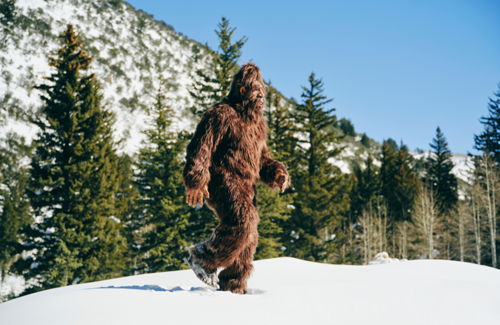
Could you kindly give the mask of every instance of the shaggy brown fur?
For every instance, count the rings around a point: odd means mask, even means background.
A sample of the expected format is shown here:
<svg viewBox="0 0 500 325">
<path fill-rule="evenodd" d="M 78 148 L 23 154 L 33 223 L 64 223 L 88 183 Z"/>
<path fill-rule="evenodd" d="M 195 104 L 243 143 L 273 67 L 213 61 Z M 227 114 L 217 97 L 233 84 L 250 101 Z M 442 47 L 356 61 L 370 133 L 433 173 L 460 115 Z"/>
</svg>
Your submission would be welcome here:
<svg viewBox="0 0 500 325">
<path fill-rule="evenodd" d="M 245 63 L 234 77 L 228 96 L 208 110 L 203 116 L 190 143 L 187 148 L 186 165 L 183 172 L 184 182 L 187 189 L 202 189 L 208 186 L 209 197 L 206 201 L 208 205 L 216 214 L 219 220 L 219 224 L 209 240 L 190 248 L 191 257 L 199 262 L 207 273 L 216 272 L 218 268 L 224 268 L 219 275 L 219 289 L 239 293 L 245 293 L 247 282 L 253 268 L 252 262 L 258 241 L 257 227 L 259 222 L 256 199 L 256 184 L 259 180 L 271 188 L 284 190 L 291 182 L 284 164 L 271 159 L 266 144 L 267 126 L 263 117 L 264 93 L 265 86 L 262 80 L 260 69 L 252 63 Z"/>
</svg>

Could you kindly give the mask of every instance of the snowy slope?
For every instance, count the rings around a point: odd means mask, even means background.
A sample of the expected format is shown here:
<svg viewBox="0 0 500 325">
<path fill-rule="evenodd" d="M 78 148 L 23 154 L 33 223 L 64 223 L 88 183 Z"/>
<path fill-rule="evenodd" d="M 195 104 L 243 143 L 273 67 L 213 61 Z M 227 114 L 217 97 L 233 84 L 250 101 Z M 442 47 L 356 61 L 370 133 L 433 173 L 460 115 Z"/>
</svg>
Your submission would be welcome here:
<svg viewBox="0 0 500 325">
<path fill-rule="evenodd" d="M 500 271 L 492 268 L 465 263 L 446 261 L 415 261 L 365 266 L 344 266 L 313 263 L 290 258 L 280 258 L 255 262 L 255 271 L 249 283 L 250 295 L 236 295 L 226 292 L 215 292 L 199 282 L 191 271 L 179 271 L 129 277 L 50 290 L 0 304 L 0 321 L 1 325 L 32 324 L 43 325 L 74 324 L 285 324 L 498 324 L 500 319 Z"/>
<path fill-rule="evenodd" d="M 473 163 L 472 158 L 465 154 L 455 153 L 451 155 L 451 160 L 454 165 L 452 172 L 456 177 L 461 179 L 466 182 L 468 182 L 468 178 L 473 168 Z M 414 151 L 410 151 L 410 153 L 416 160 L 423 159 L 427 159 L 430 155 L 432 151 L 424 151 L 420 152 Z"/>
<path fill-rule="evenodd" d="M 193 82 L 192 77 L 197 69 L 206 69 L 211 63 L 207 49 L 202 45 L 176 32 L 173 28 L 145 13 L 137 10 L 125 2 L 98 0 L 16 0 L 15 5 L 15 18 L 4 26 L 0 24 L 0 111 L 18 107 L 26 112 L 40 106 L 39 92 L 33 86 L 43 83 L 43 77 L 51 74 L 53 70 L 48 66 L 48 55 L 60 46 L 58 37 L 66 28 L 67 24 L 72 24 L 78 33 L 82 33 L 86 51 L 90 52 L 94 59 L 92 66 L 103 87 L 103 94 L 108 105 L 116 114 L 117 120 L 115 134 L 117 139 L 126 138 L 123 150 L 130 153 L 136 152 L 142 138 L 140 131 L 144 129 L 146 116 L 143 108 L 149 107 L 158 85 L 158 77 L 160 73 L 169 87 L 168 97 L 172 99 L 173 108 L 177 111 L 179 119 L 190 105 L 190 96 L 187 89 Z M 11 119 L 1 131 L 13 130 L 31 139 L 37 131 L 32 125 Z M 191 121 L 184 118 L 177 123 L 178 128 L 191 128 Z"/>
<path fill-rule="evenodd" d="M 103 87 L 103 93 L 108 106 L 116 113 L 115 136 L 117 140 L 125 138 L 122 150 L 130 154 L 136 153 L 144 136 L 140 131 L 146 128 L 147 118 L 144 109 L 151 105 L 160 73 L 169 85 L 168 96 L 180 119 L 173 124 L 178 129 L 193 131 L 195 122 L 187 110 L 192 104 L 188 90 L 193 81 L 193 77 L 197 68 L 206 70 L 212 65 L 208 49 L 199 43 L 175 31 L 172 27 L 148 14 L 134 8 L 124 1 L 88 0 L 16 0 L 15 5 L 15 18 L 4 25 L 0 24 L 0 112 L 18 108 L 28 112 L 40 106 L 39 92 L 33 87 L 42 83 L 44 76 L 48 76 L 52 71 L 48 64 L 48 54 L 59 47 L 58 35 L 65 30 L 67 24 L 73 24 L 76 31 L 82 33 L 85 41 L 85 49 L 94 57 L 93 68 Z M 370 154 L 376 165 L 380 165 L 381 145 L 371 139 L 370 149 L 360 143 L 361 135 L 347 136 L 339 146 L 346 147 L 338 157 L 330 159 L 331 163 L 337 166 L 345 173 L 350 173 L 354 162 L 362 166 Z M 10 118 L 4 127 L 0 128 L 0 136 L 12 130 L 31 140 L 38 130 L 31 124 Z M 454 170 L 455 174 L 463 179 L 464 162 L 462 155 L 455 162 L 459 164 Z M 264 79 L 269 78 L 264 71 Z"/>
</svg>

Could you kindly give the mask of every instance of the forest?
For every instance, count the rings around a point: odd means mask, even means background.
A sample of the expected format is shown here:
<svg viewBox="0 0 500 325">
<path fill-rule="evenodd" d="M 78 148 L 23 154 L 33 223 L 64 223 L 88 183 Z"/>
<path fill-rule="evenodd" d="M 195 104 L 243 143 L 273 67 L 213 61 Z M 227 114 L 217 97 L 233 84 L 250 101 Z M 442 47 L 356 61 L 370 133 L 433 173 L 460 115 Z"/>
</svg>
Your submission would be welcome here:
<svg viewBox="0 0 500 325">
<path fill-rule="evenodd" d="M 81 33 L 69 24 L 60 37 L 60 48 L 49 57 L 53 73 L 45 77 L 45 83 L 36 85 L 43 103 L 29 119 L 39 131 L 31 144 L 15 133 L 8 133 L 0 142 L 0 275 L 2 283 L 7 275 L 23 276 L 26 282 L 25 294 L 57 287 L 130 275 L 187 269 L 183 261 L 190 246 L 208 238 L 217 223 L 214 213 L 205 206 L 192 208 L 185 203 L 185 189 L 182 178 L 185 150 L 193 133 L 173 127 L 178 116 L 171 106 L 176 99 L 169 96 L 169 86 L 160 76 L 153 105 L 146 108 L 150 126 L 142 131 L 146 139 L 134 156 L 118 152 L 120 143 L 114 140 L 112 128 L 117 118 L 105 103 L 98 76 L 91 70 L 93 59 L 84 45 Z M 282 194 L 259 184 L 259 243 L 255 260 L 286 256 L 323 263 L 365 265 L 378 253 L 384 251 L 398 259 L 439 259 L 469 262 L 498 268 L 497 216 L 500 204 L 500 88 L 488 102 L 488 111 L 480 119 L 484 130 L 473 138 L 478 155 L 470 155 L 467 181 L 460 180 L 451 172 L 454 166 L 445 136 L 437 126 L 435 138 L 430 139 L 431 154 L 421 159 L 414 158 L 405 144 L 389 139 L 383 142 L 380 156 L 367 156 L 365 161 L 353 164 L 351 173 L 344 173 L 331 162 L 345 150 L 342 141 L 354 128 L 347 119 L 338 120 L 330 99 L 323 94 L 324 86 L 320 77 L 313 73 L 304 83 L 300 100 L 285 98 L 268 82 L 265 112 L 269 130 L 267 144 L 274 158 L 286 164 L 293 184 Z M 211 52 L 213 62 L 211 74 L 199 69 L 189 91 L 193 104 L 188 111 L 197 120 L 212 105 L 227 95 L 247 38 L 232 39 L 234 29 L 224 17 L 218 26 L 219 47 Z M 370 140 L 364 135 L 360 142 L 369 148 Z"/>
</svg>

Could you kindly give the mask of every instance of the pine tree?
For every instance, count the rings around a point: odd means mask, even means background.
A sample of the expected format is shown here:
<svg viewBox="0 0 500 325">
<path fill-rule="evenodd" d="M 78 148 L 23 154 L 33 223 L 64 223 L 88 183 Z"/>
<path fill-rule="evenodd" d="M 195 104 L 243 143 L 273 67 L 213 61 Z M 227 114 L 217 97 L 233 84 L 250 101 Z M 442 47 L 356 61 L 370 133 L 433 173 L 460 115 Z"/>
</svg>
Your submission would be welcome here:
<svg viewBox="0 0 500 325">
<path fill-rule="evenodd" d="M 357 163 L 353 167 L 353 186 L 351 191 L 350 206 L 350 214 L 352 217 L 351 223 L 356 222 L 356 217 L 361 215 L 363 210 L 371 211 L 374 207 L 377 201 L 377 198 L 380 193 L 380 174 L 378 168 L 373 162 L 373 158 L 369 156 L 366 161 L 365 169 L 362 169 Z"/>
<path fill-rule="evenodd" d="M 236 28 L 229 28 L 229 20 L 222 16 L 222 21 L 218 24 L 219 30 L 215 31 L 220 41 L 218 51 L 214 55 L 215 66 L 218 67 L 215 72 L 218 80 L 220 95 L 222 97 L 226 97 L 230 89 L 231 81 L 235 72 L 238 68 L 237 63 L 242 54 L 241 49 L 247 41 L 248 39 L 244 37 L 232 44 L 232 36 Z"/>
<path fill-rule="evenodd" d="M 496 164 L 500 164 L 500 83 L 498 84 L 499 90 L 494 94 L 496 98 L 492 99 L 490 97 L 488 106 L 489 116 L 480 118 L 480 120 L 484 127 L 484 129 L 482 133 L 478 135 L 474 135 L 475 145 L 475 149 L 485 152 L 491 153 L 494 157 Z"/>
<path fill-rule="evenodd" d="M 3 0 L 0 4 L 0 23 L 7 25 L 7 23 L 12 21 L 15 16 L 16 5 L 15 7 L 16 0 Z"/>
<path fill-rule="evenodd" d="M 37 284 L 27 292 L 54 287 L 80 281 L 85 282 L 119 276 L 124 265 L 125 238 L 120 235 L 121 226 L 115 210 L 115 194 L 118 189 L 118 161 L 112 136 L 113 113 L 102 106 L 102 95 L 95 75 L 88 72 L 92 59 L 82 49 L 82 42 L 69 24 L 67 29 L 61 36 L 63 45 L 50 59 L 50 65 L 56 69 L 45 84 L 39 86 L 43 105 L 36 123 L 41 128 L 35 140 L 37 148 L 31 162 L 31 175 L 29 196 L 37 219 L 36 224 L 27 231 L 26 248 L 35 250 L 33 255 L 20 263 L 26 278 L 37 280 Z"/>
<path fill-rule="evenodd" d="M 211 71 L 206 72 L 200 69 L 196 71 L 195 81 L 192 85 L 192 90 L 189 91 L 195 103 L 191 110 L 196 116 L 200 116 L 209 108 L 228 94 L 232 78 L 238 67 L 237 63 L 242 54 L 241 50 L 248 39 L 244 37 L 232 44 L 232 37 L 236 28 L 230 28 L 228 19 L 222 16 L 222 20 L 218 25 L 219 30 L 215 30 L 219 40 L 219 44 L 217 52 L 211 52 L 213 63 Z"/>
<path fill-rule="evenodd" d="M 0 148 L 0 203 L 1 207 L 0 218 L 0 303 L 3 300 L 1 288 L 6 274 L 11 273 L 17 273 L 11 267 L 21 250 L 22 245 L 20 243 L 24 240 L 21 229 L 30 225 L 31 219 L 30 206 L 26 191 L 28 185 L 29 175 L 28 167 L 25 162 L 31 154 L 32 147 L 25 144 L 25 139 L 13 133 L 8 133 Z"/>
<path fill-rule="evenodd" d="M 258 184 L 258 210 L 260 218 L 259 229 L 259 244 L 256 252 L 255 259 L 262 259 L 278 257 L 283 255 L 283 226 L 290 217 L 294 194 L 289 192 L 281 194 L 268 188 L 262 184 Z M 291 133 L 292 124 L 289 110 L 283 105 L 281 97 L 274 88 L 269 87 L 266 100 L 267 104 L 265 115 L 269 128 L 268 133 L 267 146 L 271 153 L 273 159 L 280 161 L 287 165 L 290 161 L 294 143 L 293 135 Z"/>
<path fill-rule="evenodd" d="M 345 135 L 352 136 L 352 137 L 356 136 L 355 130 L 353 125 L 351 121 L 347 119 L 344 118 L 339 121 L 339 126 L 342 131 L 344 134 Z"/>
<path fill-rule="evenodd" d="M 411 214 L 414 202 L 417 196 L 420 185 L 418 179 L 410 165 L 410 157 L 406 146 L 402 144 L 399 147 L 394 140 L 389 139 L 388 141 L 384 141 L 382 148 L 382 162 L 380 171 L 381 189 L 382 201 L 379 203 L 387 209 L 388 225 L 388 232 L 389 238 L 392 242 L 392 254 L 402 257 L 407 258 L 408 254 L 408 247 L 409 235 L 408 231 L 411 220 Z"/>
<path fill-rule="evenodd" d="M 291 213 L 291 205 L 293 202 L 293 193 L 281 194 L 277 191 L 274 191 L 262 184 L 258 184 L 258 210 L 260 221 L 258 228 L 259 234 L 259 242 L 255 256 L 255 260 L 273 258 L 283 255 L 283 226 L 290 217 Z"/>
<path fill-rule="evenodd" d="M 188 229 L 190 213 L 184 199 L 184 186 L 182 176 L 182 170 L 181 157 L 184 152 L 187 139 L 183 132 L 177 133 L 172 130 L 172 124 L 174 117 L 174 111 L 167 103 L 167 99 L 164 94 L 166 90 L 163 81 L 160 77 L 159 87 L 154 105 L 147 114 L 153 119 L 149 129 L 143 132 L 146 136 L 146 140 L 141 148 L 137 176 L 137 185 L 140 194 L 139 211 L 144 224 L 141 228 L 144 240 L 141 249 L 143 270 L 137 270 L 145 273 L 182 269 L 186 267 L 182 259 L 186 256 L 189 245 L 187 229 Z"/>
<path fill-rule="evenodd" d="M 370 146 L 370 140 L 366 134 L 367 133 L 363 133 L 362 137 L 360 141 L 361 144 L 367 148 L 370 148 L 371 144 Z"/>
<path fill-rule="evenodd" d="M 433 151 L 427 161 L 428 167 L 427 182 L 434 193 L 440 214 L 448 214 L 455 208 L 458 201 L 457 178 L 452 172 L 454 165 L 451 159 L 451 153 L 448 148 L 448 144 L 444 136 L 439 127 L 436 129 L 436 136 L 430 145 Z"/>
<path fill-rule="evenodd" d="M 352 187 L 350 193 L 350 209 L 347 218 L 343 219 L 342 232 L 346 235 L 347 239 L 342 248 L 343 255 L 339 262 L 344 263 L 356 264 L 360 262 L 362 257 L 359 252 L 355 244 L 366 225 L 359 225 L 366 221 L 366 215 L 372 216 L 378 212 L 380 199 L 380 173 L 379 169 L 373 162 L 373 158 L 368 155 L 364 168 L 356 163 L 353 166 L 353 171 L 351 175 L 352 179 Z M 363 244 L 363 254 L 365 248 Z"/>
<path fill-rule="evenodd" d="M 400 216 L 399 220 L 405 221 L 409 221 L 412 208 L 419 191 L 420 185 L 418 178 L 410 166 L 409 154 L 407 153 L 406 146 L 402 145 L 400 150 L 399 150 L 396 164 L 397 172 L 395 176 L 396 180 L 396 187 L 394 193 L 395 201 L 395 205 L 392 209 L 400 212 Z"/>
<path fill-rule="evenodd" d="M 138 190 L 134 181 L 134 159 L 126 154 L 124 154 L 118 157 L 118 177 L 119 187 L 115 194 L 116 202 L 116 210 L 122 225 L 122 232 L 127 241 L 128 261 L 128 266 L 125 270 L 125 275 L 133 275 L 138 273 L 139 267 L 137 263 L 141 253 L 140 246 L 143 241 L 140 231 L 143 222 L 139 218 L 140 214 L 138 210 L 137 200 L 139 195 Z"/>
<path fill-rule="evenodd" d="M 397 182 L 396 175 L 398 171 L 397 165 L 398 157 L 395 150 L 388 142 L 389 141 L 384 141 L 382 147 L 382 155 L 380 172 L 381 182 L 381 193 L 388 207 L 389 213 L 393 218 L 395 214 L 399 215 L 399 211 L 395 208 L 397 199 L 395 195 L 395 190 L 397 187 Z"/>
<path fill-rule="evenodd" d="M 442 256 L 446 259 L 450 259 L 451 251 L 451 239 L 452 235 L 450 225 L 451 224 L 450 217 L 455 214 L 455 210 L 458 203 L 458 191 L 457 178 L 452 172 L 454 165 L 451 159 L 451 153 L 445 138 L 439 127 L 436 129 L 436 136 L 430 145 L 433 150 L 427 160 L 426 185 L 434 196 L 437 208 L 437 215 L 441 220 L 443 226 L 441 231 L 442 235 Z"/>
<path fill-rule="evenodd" d="M 326 261 L 331 259 L 341 238 L 331 239 L 330 233 L 334 233 L 340 226 L 341 216 L 348 208 L 348 198 L 347 179 L 342 174 L 339 168 L 331 164 L 328 160 L 337 156 L 341 151 L 339 144 L 340 137 L 336 132 L 337 119 L 334 113 L 335 109 L 324 109 L 324 106 L 331 102 L 323 94 L 323 83 L 312 73 L 309 78 L 309 87 L 303 87 L 303 103 L 297 106 L 294 116 L 297 136 L 295 140 L 299 143 L 298 150 L 293 154 L 297 157 L 292 170 L 293 189 L 298 195 L 293 199 L 295 208 L 292 212 L 292 216 L 285 232 L 290 237 L 287 237 L 285 254 L 305 259 Z"/>
<path fill-rule="evenodd" d="M 397 143 L 394 139 L 390 138 L 389 137 L 386 141 L 389 146 L 396 152 L 400 149 Z"/>
<path fill-rule="evenodd" d="M 267 145 L 274 159 L 283 163 L 287 166 L 293 163 L 294 153 L 296 147 L 297 141 L 293 134 L 293 130 L 294 126 L 291 113 L 290 107 L 286 107 L 281 96 L 273 87 L 269 86 L 269 89 L 266 100 L 267 104 L 265 114 L 268 126 L 268 138 Z"/>
</svg>

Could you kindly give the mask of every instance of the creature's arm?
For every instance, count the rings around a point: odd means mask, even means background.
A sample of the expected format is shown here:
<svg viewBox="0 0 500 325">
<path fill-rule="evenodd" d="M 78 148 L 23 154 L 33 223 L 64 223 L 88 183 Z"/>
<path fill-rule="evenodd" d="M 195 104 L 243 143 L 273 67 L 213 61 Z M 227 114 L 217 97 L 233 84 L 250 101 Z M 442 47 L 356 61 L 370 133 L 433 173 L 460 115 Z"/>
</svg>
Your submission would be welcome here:
<svg viewBox="0 0 500 325">
<path fill-rule="evenodd" d="M 283 193 L 286 188 L 290 185 L 290 178 L 286 168 L 283 163 L 271 159 L 269 151 L 265 145 L 262 150 L 261 156 L 261 160 L 260 179 L 263 183 L 272 189 L 279 189 Z"/>
<path fill-rule="evenodd" d="M 212 110 L 208 110 L 203 116 L 197 127 L 192 139 L 187 147 L 186 162 L 183 172 L 184 183 L 187 189 L 187 201 L 189 205 L 203 204 L 203 194 L 208 197 L 208 192 L 207 187 L 210 180 L 210 176 L 209 167 L 210 169 L 212 155 L 215 150 L 221 136 L 220 131 L 218 126 L 221 124 L 216 113 Z"/>
</svg>

